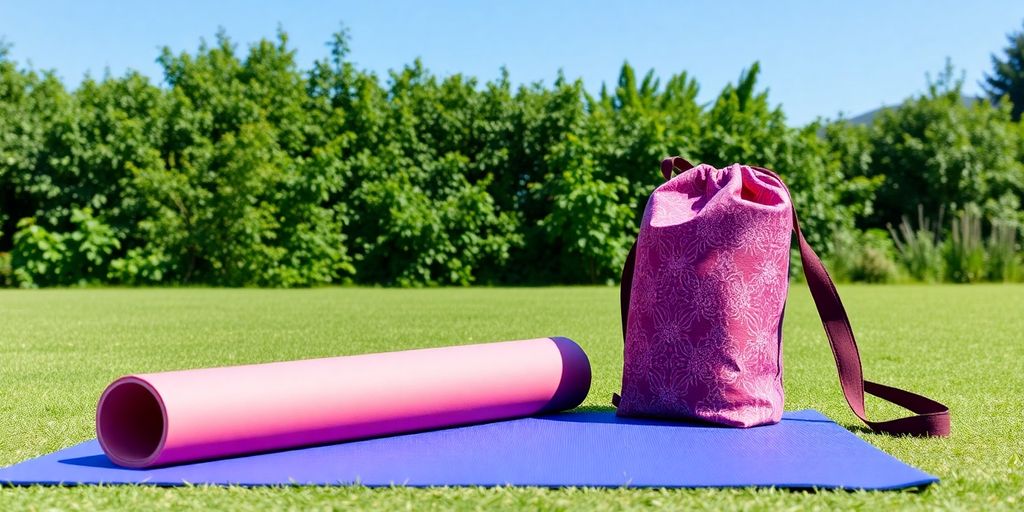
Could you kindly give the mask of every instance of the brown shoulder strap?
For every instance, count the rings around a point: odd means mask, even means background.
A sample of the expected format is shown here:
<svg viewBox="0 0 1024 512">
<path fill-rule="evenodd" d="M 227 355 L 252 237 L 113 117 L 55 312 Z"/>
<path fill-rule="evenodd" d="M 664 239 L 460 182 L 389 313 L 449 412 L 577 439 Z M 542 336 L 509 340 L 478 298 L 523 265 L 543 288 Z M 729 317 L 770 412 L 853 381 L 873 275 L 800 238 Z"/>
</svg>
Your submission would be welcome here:
<svg viewBox="0 0 1024 512">
<path fill-rule="evenodd" d="M 847 402 L 855 414 L 874 431 L 890 434 L 906 434 L 922 436 L 947 436 L 950 432 L 950 418 L 948 409 L 945 405 L 918 394 L 864 380 L 859 353 L 849 319 L 834 284 L 821 261 L 804 237 L 794 207 L 793 222 L 799 245 L 804 273 L 835 358 L 842 390 Z M 917 414 L 887 421 L 873 421 L 866 418 L 865 403 L 865 392 L 905 408 Z"/>
<path fill-rule="evenodd" d="M 631 296 L 632 284 L 636 258 L 637 242 L 634 241 L 625 261 L 621 275 L 620 286 L 620 301 L 621 313 L 622 331 L 623 339 L 626 340 L 628 312 Z"/>
<path fill-rule="evenodd" d="M 886 434 L 928 436 L 947 436 L 950 432 L 950 416 L 947 406 L 921 395 L 900 389 L 864 380 L 861 362 L 851 325 L 834 284 L 821 261 L 802 234 L 794 206 L 793 213 L 793 226 L 798 240 L 805 276 L 834 355 L 844 396 L 855 415 L 874 431 Z M 888 421 L 874 421 L 867 419 L 865 408 L 865 392 L 907 409 L 916 414 Z M 623 269 L 620 293 L 623 335 L 625 339 L 636 247 L 635 242 Z M 662 165 L 663 174 L 667 164 L 670 172 L 675 163 L 673 159 L 667 159 Z M 756 168 L 780 179 L 778 175 L 766 169 Z"/>
</svg>

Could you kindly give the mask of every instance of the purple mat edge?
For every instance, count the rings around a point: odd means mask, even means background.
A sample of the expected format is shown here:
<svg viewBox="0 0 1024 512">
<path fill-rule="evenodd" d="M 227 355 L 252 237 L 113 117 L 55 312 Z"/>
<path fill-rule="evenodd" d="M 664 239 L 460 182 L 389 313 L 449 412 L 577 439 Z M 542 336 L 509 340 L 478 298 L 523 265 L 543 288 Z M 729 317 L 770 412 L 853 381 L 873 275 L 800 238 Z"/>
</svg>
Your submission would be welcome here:
<svg viewBox="0 0 1024 512">
<path fill-rule="evenodd" d="M 5 472 L 27 463 L 39 461 L 91 445 L 98 447 L 97 441 L 92 439 L 7 466 L 0 468 L 0 488 L 39 486 L 43 487 L 114 486 L 138 486 L 171 488 L 188 486 L 231 487 L 253 488 L 260 487 L 295 487 L 358 486 L 370 488 L 400 487 L 421 488 L 454 487 L 481 487 L 485 488 L 502 487 L 563 488 L 629 488 L 642 489 L 646 488 L 683 489 L 714 488 L 774 488 L 794 490 L 843 490 L 847 491 L 868 490 L 886 491 L 901 490 L 912 491 L 921 490 L 940 481 L 940 479 L 902 461 L 862 439 L 864 445 L 877 453 L 922 475 L 919 480 L 909 480 L 887 486 L 855 487 L 840 484 L 830 485 L 791 482 L 775 484 L 723 484 L 709 485 L 705 484 L 635 485 L 560 485 L 520 483 L 464 484 L 418 484 L 414 483 L 366 484 L 355 481 L 350 482 L 340 481 L 335 484 L 288 482 L 267 483 L 181 482 L 160 481 L 152 482 L 141 481 L 75 482 L 37 479 L 30 481 L 5 478 Z M 847 430 L 813 408 L 787 412 L 783 420 L 826 422 L 840 429 Z M 574 410 L 559 414 L 583 414 L 599 412 Z M 267 454 L 253 454 L 223 460 L 239 459 Z M 634 421 L 657 423 L 661 421 L 653 419 Z M 318 447 L 304 447 L 295 450 L 303 450 Z M 394 437 L 402 437 L 409 434 L 402 434 Z M 506 422 L 500 421 L 481 425 Z M 462 426 L 451 429 L 466 428 Z M 324 447 L 333 445 L 320 445 Z"/>
</svg>

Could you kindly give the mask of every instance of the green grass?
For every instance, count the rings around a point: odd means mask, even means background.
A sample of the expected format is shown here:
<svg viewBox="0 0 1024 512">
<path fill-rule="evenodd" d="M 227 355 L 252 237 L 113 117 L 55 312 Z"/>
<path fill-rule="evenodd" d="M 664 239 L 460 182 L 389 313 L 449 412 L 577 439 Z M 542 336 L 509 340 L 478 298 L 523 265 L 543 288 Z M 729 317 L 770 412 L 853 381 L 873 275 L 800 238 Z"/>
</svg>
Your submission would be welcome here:
<svg viewBox="0 0 1024 512">
<path fill-rule="evenodd" d="M 0 467 L 93 438 L 93 409 L 103 387 L 117 376 L 128 373 L 340 355 L 460 343 L 565 335 L 577 340 L 591 356 L 595 378 L 586 406 L 606 406 L 619 381 L 621 360 L 617 292 L 614 288 L 528 288 L 520 289 L 318 289 L 308 290 L 100 289 L 0 291 Z M 633 490 L 505 488 L 366 489 L 361 487 L 258 489 L 193 487 L 173 489 L 140 487 L 0 488 L 0 509 L 157 509 L 170 508 L 249 509 L 494 509 L 503 508 L 595 510 L 646 508 L 701 509 L 862 508 L 871 510 L 896 507 L 989 509 L 1024 508 L 1024 285 L 935 286 L 845 286 L 840 288 L 854 322 L 868 378 L 916 390 L 945 402 L 953 411 L 953 436 L 947 439 L 913 439 L 858 433 L 872 444 L 941 478 L 943 483 L 921 492 L 793 492 L 781 490 Z M 840 394 L 830 351 L 804 285 L 794 283 L 786 318 L 785 358 L 787 409 L 816 408 L 848 427 L 857 425 Z M 896 412 L 873 402 L 871 410 L 879 418 Z"/>
</svg>

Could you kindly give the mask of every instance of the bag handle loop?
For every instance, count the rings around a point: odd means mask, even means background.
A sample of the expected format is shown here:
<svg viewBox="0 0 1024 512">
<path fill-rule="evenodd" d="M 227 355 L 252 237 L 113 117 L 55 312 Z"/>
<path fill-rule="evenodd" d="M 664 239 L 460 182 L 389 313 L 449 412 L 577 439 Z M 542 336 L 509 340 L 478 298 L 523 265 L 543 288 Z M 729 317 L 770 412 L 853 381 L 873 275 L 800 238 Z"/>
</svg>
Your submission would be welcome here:
<svg viewBox="0 0 1024 512">
<path fill-rule="evenodd" d="M 689 161 L 679 156 L 665 158 L 661 164 L 661 171 L 666 181 L 671 180 L 673 171 L 677 169 L 681 172 L 688 171 L 694 167 Z"/>
<path fill-rule="evenodd" d="M 804 273 L 834 356 L 841 386 L 845 399 L 856 416 L 875 432 L 897 435 L 936 436 L 948 436 L 950 432 L 950 416 L 948 407 L 922 395 L 886 385 L 864 380 L 861 360 L 849 319 L 835 286 L 823 264 L 803 235 L 795 207 L 792 212 L 793 228 L 797 236 Z M 874 421 L 867 418 L 865 404 L 865 392 L 911 411 L 913 415 L 886 421 Z M 620 300 L 623 336 L 625 340 L 633 273 L 636 256 L 636 242 L 634 242 L 623 268 L 620 292 Z M 671 178 L 672 167 L 683 168 L 675 163 L 680 160 L 691 168 L 688 162 L 678 157 L 663 160 L 661 169 L 666 178 Z M 775 172 L 759 167 L 752 167 L 775 178 L 789 192 L 783 181 Z"/>
</svg>

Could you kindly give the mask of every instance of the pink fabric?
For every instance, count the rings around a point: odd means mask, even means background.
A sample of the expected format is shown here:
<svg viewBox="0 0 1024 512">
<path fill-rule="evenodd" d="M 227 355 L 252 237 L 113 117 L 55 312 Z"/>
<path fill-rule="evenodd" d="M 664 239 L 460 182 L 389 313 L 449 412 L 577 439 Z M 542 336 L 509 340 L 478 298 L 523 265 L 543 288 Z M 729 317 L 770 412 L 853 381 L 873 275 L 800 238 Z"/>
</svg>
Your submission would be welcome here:
<svg viewBox="0 0 1024 512">
<path fill-rule="evenodd" d="M 649 416 L 701 420 L 730 426 L 745 427 L 779 422 L 783 409 L 781 350 L 781 322 L 788 289 L 789 250 L 793 225 L 790 197 L 778 179 L 751 167 L 734 165 L 721 169 L 701 165 L 688 170 L 660 186 L 648 201 L 639 234 L 627 325 L 624 360 L 623 390 L 617 413 L 624 416 Z"/>
</svg>

